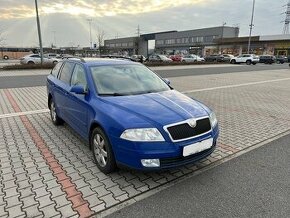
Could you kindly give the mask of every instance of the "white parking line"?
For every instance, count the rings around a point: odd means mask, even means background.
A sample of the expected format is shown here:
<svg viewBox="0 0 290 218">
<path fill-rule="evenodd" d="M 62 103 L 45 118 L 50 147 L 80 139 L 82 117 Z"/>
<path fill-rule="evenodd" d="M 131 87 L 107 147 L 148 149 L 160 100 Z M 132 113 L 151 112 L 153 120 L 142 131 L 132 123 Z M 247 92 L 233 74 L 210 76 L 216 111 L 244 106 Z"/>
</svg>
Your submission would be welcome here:
<svg viewBox="0 0 290 218">
<path fill-rule="evenodd" d="M 29 111 L 14 113 L 4 114 L 0 115 L 0 119 L 4 118 L 17 117 L 17 116 L 30 115 L 35 114 L 46 113 L 50 111 L 47 109 L 44 109 L 40 110 Z"/>
<path fill-rule="evenodd" d="M 209 91 L 221 89 L 231 88 L 247 86 L 262 84 L 275 82 L 284 81 L 290 80 L 290 78 L 285 78 L 281 79 L 269 80 L 264 81 L 254 82 L 240 84 L 232 85 L 222 86 L 209 88 L 201 89 L 189 90 L 181 92 L 184 94 L 187 94 L 196 92 Z"/>
</svg>

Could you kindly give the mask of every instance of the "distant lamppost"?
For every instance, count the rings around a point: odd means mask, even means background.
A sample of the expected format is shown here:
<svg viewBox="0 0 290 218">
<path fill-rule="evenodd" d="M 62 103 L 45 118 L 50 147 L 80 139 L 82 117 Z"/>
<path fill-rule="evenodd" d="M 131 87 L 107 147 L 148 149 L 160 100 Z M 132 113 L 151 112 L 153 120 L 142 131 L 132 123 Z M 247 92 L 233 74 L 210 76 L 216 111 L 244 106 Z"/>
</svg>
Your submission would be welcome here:
<svg viewBox="0 0 290 218">
<path fill-rule="evenodd" d="M 254 16 L 255 4 L 255 0 L 253 0 L 252 13 L 251 20 L 251 24 L 248 26 L 250 26 L 249 39 L 248 44 L 248 48 L 247 52 L 249 55 L 250 51 L 251 41 L 252 34 L 252 30 L 254 25 L 253 22 Z"/>
<path fill-rule="evenodd" d="M 221 41 L 220 51 L 221 49 L 220 53 L 223 54 L 222 48 L 224 35 L 224 28 L 226 24 L 226 22 L 223 22 L 222 28 Z"/>
<path fill-rule="evenodd" d="M 39 18 L 38 9 L 38 5 L 37 0 L 35 0 L 36 15 L 37 23 L 38 34 L 39 40 L 40 51 L 41 61 L 41 66 L 43 63 L 43 51 L 42 42 L 41 31 Z"/>
<path fill-rule="evenodd" d="M 90 48 L 91 50 L 93 46 L 92 45 L 92 38 L 91 27 L 92 19 L 91 18 L 86 20 L 89 22 L 90 38 Z"/>
</svg>

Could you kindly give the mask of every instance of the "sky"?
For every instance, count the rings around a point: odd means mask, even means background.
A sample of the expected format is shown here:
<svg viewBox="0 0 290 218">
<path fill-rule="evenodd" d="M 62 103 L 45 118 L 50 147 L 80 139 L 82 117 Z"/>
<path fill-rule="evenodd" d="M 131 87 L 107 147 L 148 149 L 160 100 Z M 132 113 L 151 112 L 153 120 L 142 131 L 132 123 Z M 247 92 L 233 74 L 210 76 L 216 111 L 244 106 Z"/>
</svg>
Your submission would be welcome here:
<svg viewBox="0 0 290 218">
<path fill-rule="evenodd" d="M 41 25 L 41 29 L 44 46 L 50 46 L 55 43 L 58 46 L 90 46 L 90 25 L 88 19 L 92 19 L 91 26 L 93 42 L 97 41 L 97 37 L 98 31 L 105 31 L 105 39 L 109 39 L 119 37 L 136 36 L 138 24 L 142 33 L 148 33 L 161 31 L 178 30 L 178 31 L 220 26 L 225 22 L 227 26 L 240 26 L 240 36 L 245 36 L 249 34 L 249 27 L 253 0 L 144 0 L 38 0 L 39 13 Z M 0 34 L 5 40 L 5 45 L 9 46 L 26 47 L 38 45 L 38 40 L 34 0 L 0 0 Z M 288 0 L 256 0 L 254 22 L 253 35 L 268 35 L 281 34 L 283 29 L 283 21 L 286 15 L 282 13 L 287 9 L 283 5 L 287 4 Z"/>
</svg>

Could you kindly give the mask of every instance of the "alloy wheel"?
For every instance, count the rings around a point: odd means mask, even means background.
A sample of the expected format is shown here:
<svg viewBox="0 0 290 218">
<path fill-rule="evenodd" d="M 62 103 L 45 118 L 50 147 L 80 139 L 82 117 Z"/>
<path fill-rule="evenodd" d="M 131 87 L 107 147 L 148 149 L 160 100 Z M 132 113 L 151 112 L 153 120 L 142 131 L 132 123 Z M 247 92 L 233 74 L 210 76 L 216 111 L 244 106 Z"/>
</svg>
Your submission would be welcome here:
<svg viewBox="0 0 290 218">
<path fill-rule="evenodd" d="M 93 141 L 95 158 L 101 167 L 105 167 L 107 164 L 107 157 L 108 157 L 106 149 L 105 139 L 100 134 L 96 134 L 94 137 Z"/>
</svg>

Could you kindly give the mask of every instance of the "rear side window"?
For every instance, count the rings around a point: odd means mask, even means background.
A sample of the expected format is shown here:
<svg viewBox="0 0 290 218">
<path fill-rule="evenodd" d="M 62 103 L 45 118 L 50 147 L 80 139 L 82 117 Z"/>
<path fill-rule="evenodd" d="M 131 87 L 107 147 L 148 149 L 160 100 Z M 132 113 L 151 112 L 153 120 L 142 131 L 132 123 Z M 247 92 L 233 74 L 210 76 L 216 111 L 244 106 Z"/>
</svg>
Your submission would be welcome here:
<svg viewBox="0 0 290 218">
<path fill-rule="evenodd" d="M 70 84 L 71 76 L 72 76 L 72 72 L 74 65 L 74 63 L 66 62 L 63 67 L 60 74 L 60 78 L 59 79 L 64 82 L 68 84 Z"/>
<path fill-rule="evenodd" d="M 51 72 L 51 74 L 55 77 L 57 77 L 58 74 L 60 69 L 61 69 L 61 67 L 63 63 L 61 62 L 57 63 L 56 65 Z"/>
</svg>

